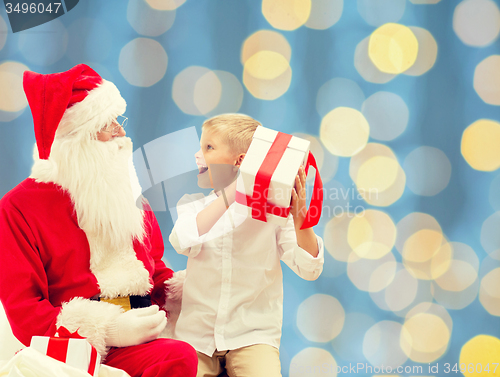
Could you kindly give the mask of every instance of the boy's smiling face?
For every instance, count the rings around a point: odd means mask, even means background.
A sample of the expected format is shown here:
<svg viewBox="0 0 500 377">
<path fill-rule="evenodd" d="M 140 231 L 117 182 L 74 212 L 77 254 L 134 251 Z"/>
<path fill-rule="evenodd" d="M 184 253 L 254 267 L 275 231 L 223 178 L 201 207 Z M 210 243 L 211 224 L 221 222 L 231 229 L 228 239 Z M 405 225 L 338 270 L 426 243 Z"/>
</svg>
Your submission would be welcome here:
<svg viewBox="0 0 500 377">
<path fill-rule="evenodd" d="M 196 162 L 199 168 L 198 181 L 198 185 L 203 188 L 214 188 L 213 173 L 214 167 L 218 172 L 224 164 L 228 168 L 239 165 L 238 160 L 238 156 L 232 152 L 230 146 L 222 140 L 220 136 L 208 130 L 203 130 L 200 141 L 200 150 L 195 154 Z"/>
</svg>

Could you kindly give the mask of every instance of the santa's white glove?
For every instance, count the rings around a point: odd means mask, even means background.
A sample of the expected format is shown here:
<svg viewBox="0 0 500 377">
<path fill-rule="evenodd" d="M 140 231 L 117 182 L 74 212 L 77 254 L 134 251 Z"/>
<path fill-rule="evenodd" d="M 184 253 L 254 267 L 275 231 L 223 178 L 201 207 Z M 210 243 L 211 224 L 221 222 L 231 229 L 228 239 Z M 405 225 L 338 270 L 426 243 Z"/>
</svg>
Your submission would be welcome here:
<svg viewBox="0 0 500 377">
<path fill-rule="evenodd" d="M 106 337 L 106 346 L 124 347 L 142 344 L 156 339 L 165 327 L 167 322 L 165 311 L 160 311 L 157 305 L 144 308 L 133 309 L 119 315 L 113 323 L 108 327 Z"/>
</svg>

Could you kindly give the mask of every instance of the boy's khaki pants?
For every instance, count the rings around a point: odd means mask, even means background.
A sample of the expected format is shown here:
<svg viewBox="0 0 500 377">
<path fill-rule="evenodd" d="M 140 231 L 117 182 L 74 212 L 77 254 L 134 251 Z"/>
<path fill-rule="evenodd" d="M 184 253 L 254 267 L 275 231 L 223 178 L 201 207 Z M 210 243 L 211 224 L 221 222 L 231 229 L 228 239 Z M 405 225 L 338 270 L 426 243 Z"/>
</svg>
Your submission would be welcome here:
<svg viewBox="0 0 500 377">
<path fill-rule="evenodd" d="M 217 351 L 210 357 L 202 353 L 198 352 L 198 370 L 197 377 L 216 377 L 225 371 L 229 377 L 281 377 L 281 368 L 279 356 L 279 350 L 267 344 L 258 344 L 227 351 Z"/>
</svg>

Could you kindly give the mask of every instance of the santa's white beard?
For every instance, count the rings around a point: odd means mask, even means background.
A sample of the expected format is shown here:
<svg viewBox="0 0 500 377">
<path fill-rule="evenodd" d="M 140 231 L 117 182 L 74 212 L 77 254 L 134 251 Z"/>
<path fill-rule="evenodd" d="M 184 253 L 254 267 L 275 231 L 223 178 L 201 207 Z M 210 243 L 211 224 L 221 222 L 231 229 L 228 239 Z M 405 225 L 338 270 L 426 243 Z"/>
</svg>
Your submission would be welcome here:
<svg viewBox="0 0 500 377">
<path fill-rule="evenodd" d="M 40 160 L 35 152 L 35 163 L 30 177 L 40 182 L 53 182 L 67 190 L 73 202 L 79 226 L 86 234 L 90 249 L 90 269 L 97 279 L 102 297 L 113 298 L 119 295 L 144 295 L 152 288 L 148 271 L 136 255 L 133 245 L 134 239 L 143 243 L 145 236 L 143 211 L 136 206 L 136 200 L 140 195 L 141 191 L 138 179 L 132 163 L 132 143 L 129 138 L 118 137 L 106 142 L 80 137 L 65 136 L 54 139 L 49 160 Z"/>
<path fill-rule="evenodd" d="M 136 199 L 140 193 L 139 181 L 132 163 L 132 140 L 127 137 L 118 137 L 106 142 L 95 140 L 78 140 L 70 138 L 56 138 L 52 146 L 50 158 L 57 166 L 57 178 L 53 181 L 67 189 L 73 201 L 79 225 L 85 232 L 90 239 L 95 239 L 113 249 L 127 247 L 131 245 L 132 240 L 136 239 L 142 242 L 144 234 L 144 228 L 143 211 L 136 206 Z"/>
</svg>

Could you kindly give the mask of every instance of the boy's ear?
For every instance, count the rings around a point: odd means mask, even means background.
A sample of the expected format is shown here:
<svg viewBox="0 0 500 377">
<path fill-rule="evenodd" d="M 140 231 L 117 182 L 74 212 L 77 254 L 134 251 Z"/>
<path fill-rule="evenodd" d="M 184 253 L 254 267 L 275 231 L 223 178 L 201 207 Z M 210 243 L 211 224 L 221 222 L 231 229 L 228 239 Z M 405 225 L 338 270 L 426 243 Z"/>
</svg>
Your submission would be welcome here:
<svg viewBox="0 0 500 377">
<path fill-rule="evenodd" d="M 240 166 L 246 154 L 244 153 L 242 153 L 238 155 L 237 160 L 235 166 Z"/>
</svg>

